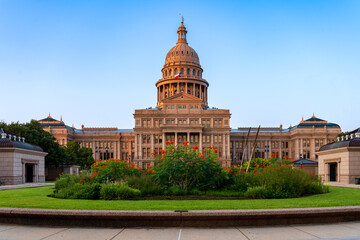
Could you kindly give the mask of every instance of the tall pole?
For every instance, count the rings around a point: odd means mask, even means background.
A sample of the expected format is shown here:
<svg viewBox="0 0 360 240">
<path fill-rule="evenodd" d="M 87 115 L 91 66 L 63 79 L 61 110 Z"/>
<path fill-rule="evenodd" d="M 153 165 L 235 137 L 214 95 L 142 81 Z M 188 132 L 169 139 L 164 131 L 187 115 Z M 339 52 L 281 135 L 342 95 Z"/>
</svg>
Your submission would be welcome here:
<svg viewBox="0 0 360 240">
<path fill-rule="evenodd" d="M 250 165 L 253 154 L 257 145 L 257 141 L 258 135 L 260 129 L 260 125 L 259 125 L 256 135 L 252 150 L 248 164 L 246 171 L 247 174 Z"/>
<path fill-rule="evenodd" d="M 251 130 L 251 126 L 249 129 L 245 143 L 245 145 L 243 149 L 243 152 L 240 166 L 242 166 L 242 165 L 244 161 L 245 153 L 246 147 L 247 149 L 248 140 Z"/>
</svg>

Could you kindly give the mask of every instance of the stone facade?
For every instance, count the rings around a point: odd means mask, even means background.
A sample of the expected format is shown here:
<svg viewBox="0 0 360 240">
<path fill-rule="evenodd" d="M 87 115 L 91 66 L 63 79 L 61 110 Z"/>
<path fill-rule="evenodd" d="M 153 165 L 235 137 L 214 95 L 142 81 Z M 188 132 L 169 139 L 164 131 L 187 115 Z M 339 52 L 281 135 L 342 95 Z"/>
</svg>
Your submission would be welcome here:
<svg viewBox="0 0 360 240">
<path fill-rule="evenodd" d="M 317 151 L 318 159 L 319 169 L 318 173 L 324 181 L 333 181 L 350 184 L 354 184 L 356 178 L 360 178 L 360 130 L 356 130 L 359 131 L 357 137 L 354 133 L 352 138 L 348 136 L 352 134 L 351 133 L 347 135 L 344 140 L 329 144 L 322 147 L 318 153 Z"/>
<path fill-rule="evenodd" d="M 219 160 L 225 165 L 238 164 L 249 159 L 251 154 L 251 149 L 255 140 L 256 129 L 252 128 L 249 138 L 249 144 L 245 147 L 246 140 L 249 128 L 230 129 L 230 111 L 226 109 L 208 108 L 208 91 L 209 84 L 202 76 L 203 70 L 200 64 L 198 55 L 194 49 L 189 46 L 186 37 L 187 31 L 182 21 L 177 33 L 178 33 L 178 40 L 175 46 L 167 53 L 164 65 L 162 69 L 162 78 L 156 82 L 157 94 L 157 103 L 155 108 L 151 108 L 135 110 L 134 116 L 135 122 L 134 129 L 100 128 L 85 128 L 77 129 L 66 125 L 62 120 L 58 121 L 50 116 L 39 121 L 43 128 L 54 136 L 60 144 L 64 145 L 69 141 L 77 141 L 84 147 L 92 148 L 95 159 L 117 158 L 131 161 L 145 168 L 151 160 L 150 156 L 151 152 L 164 148 L 165 139 L 173 140 L 189 141 L 191 146 L 197 145 L 200 149 L 214 145 L 219 151 Z M 260 129 L 255 156 L 267 158 L 273 153 L 277 152 L 282 156 L 287 156 L 293 159 L 303 158 L 316 160 L 316 151 L 323 145 L 333 141 L 341 131 L 339 126 L 313 116 L 307 120 L 303 120 L 296 126 L 287 128 L 279 127 Z"/>
<path fill-rule="evenodd" d="M 45 157 L 48 153 L 43 152 L 41 148 L 34 145 L 23 142 L 17 141 L 7 138 L 5 133 L 5 137 L 0 139 L 0 162 L 1 166 L 0 171 L 0 181 L 4 184 L 9 185 L 16 184 L 20 184 L 28 182 L 45 182 Z"/>
</svg>

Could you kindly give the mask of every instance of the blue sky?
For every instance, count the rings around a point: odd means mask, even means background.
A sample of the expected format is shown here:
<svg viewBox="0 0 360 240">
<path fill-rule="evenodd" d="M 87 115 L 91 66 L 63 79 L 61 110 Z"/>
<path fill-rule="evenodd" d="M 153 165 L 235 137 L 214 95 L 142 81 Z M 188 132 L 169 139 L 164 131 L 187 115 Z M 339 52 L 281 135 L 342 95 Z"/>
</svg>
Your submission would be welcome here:
<svg viewBox="0 0 360 240">
<path fill-rule="evenodd" d="M 180 13 L 184 16 L 188 42 L 198 53 L 204 72 L 203 77 L 210 83 L 209 94 L 209 106 L 230 109 L 232 114 L 231 123 L 232 128 L 247 126 L 278 126 L 282 124 L 286 127 L 297 124 L 302 118 L 310 118 L 314 112 L 317 117 L 339 124 L 344 131 L 360 127 L 360 1 L 350 0 L 253 1 L 94 1 L 0 0 L 0 84 L 2 103 L 0 109 L 0 120 L 8 122 L 15 121 L 25 122 L 46 117 L 49 113 L 58 120 L 62 116 L 66 124 L 75 126 L 133 128 L 134 124 L 133 117 L 134 110 L 156 105 L 156 82 L 160 77 L 166 54 L 177 41 L 177 29 L 180 23 Z"/>
</svg>

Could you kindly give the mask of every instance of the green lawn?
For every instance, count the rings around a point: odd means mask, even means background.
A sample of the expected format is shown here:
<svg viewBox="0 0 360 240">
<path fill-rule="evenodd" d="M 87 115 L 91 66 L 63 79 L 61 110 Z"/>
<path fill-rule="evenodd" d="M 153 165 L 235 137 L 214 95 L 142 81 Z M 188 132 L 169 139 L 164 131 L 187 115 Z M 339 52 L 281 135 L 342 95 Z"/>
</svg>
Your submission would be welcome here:
<svg viewBox="0 0 360 240">
<path fill-rule="evenodd" d="M 81 200 L 59 199 L 52 198 L 46 196 L 52 193 L 54 187 L 40 187 L 36 188 L 19 189 L 0 191 L 0 207 L 23 208 L 63 209 L 99 210 L 218 210 L 241 209 L 260 209 L 283 208 L 298 208 L 321 207 L 344 206 L 355 206 L 360 205 L 360 189 L 341 188 L 335 187 L 330 187 L 330 193 L 301 198 L 291 199 L 242 200 L 133 200 L 135 201 L 127 200 L 108 201 L 102 200 Z"/>
</svg>

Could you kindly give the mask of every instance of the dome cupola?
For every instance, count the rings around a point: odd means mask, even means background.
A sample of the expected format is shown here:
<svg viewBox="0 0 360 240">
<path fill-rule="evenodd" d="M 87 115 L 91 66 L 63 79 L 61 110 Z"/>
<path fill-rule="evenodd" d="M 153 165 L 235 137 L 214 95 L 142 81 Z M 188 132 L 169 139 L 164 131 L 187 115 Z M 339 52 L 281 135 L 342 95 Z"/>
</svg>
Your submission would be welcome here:
<svg viewBox="0 0 360 240">
<path fill-rule="evenodd" d="M 158 89 L 157 106 L 159 108 L 165 107 L 163 100 L 178 94 L 183 93 L 190 95 L 202 101 L 202 107 L 207 107 L 207 89 L 209 85 L 207 81 L 201 77 L 203 70 L 201 67 L 198 55 L 194 49 L 188 45 L 187 38 L 187 31 L 182 17 L 180 26 L 177 31 L 178 35 L 178 40 L 175 46 L 167 53 L 164 66 L 162 69 L 162 78 L 155 84 Z"/>
</svg>

